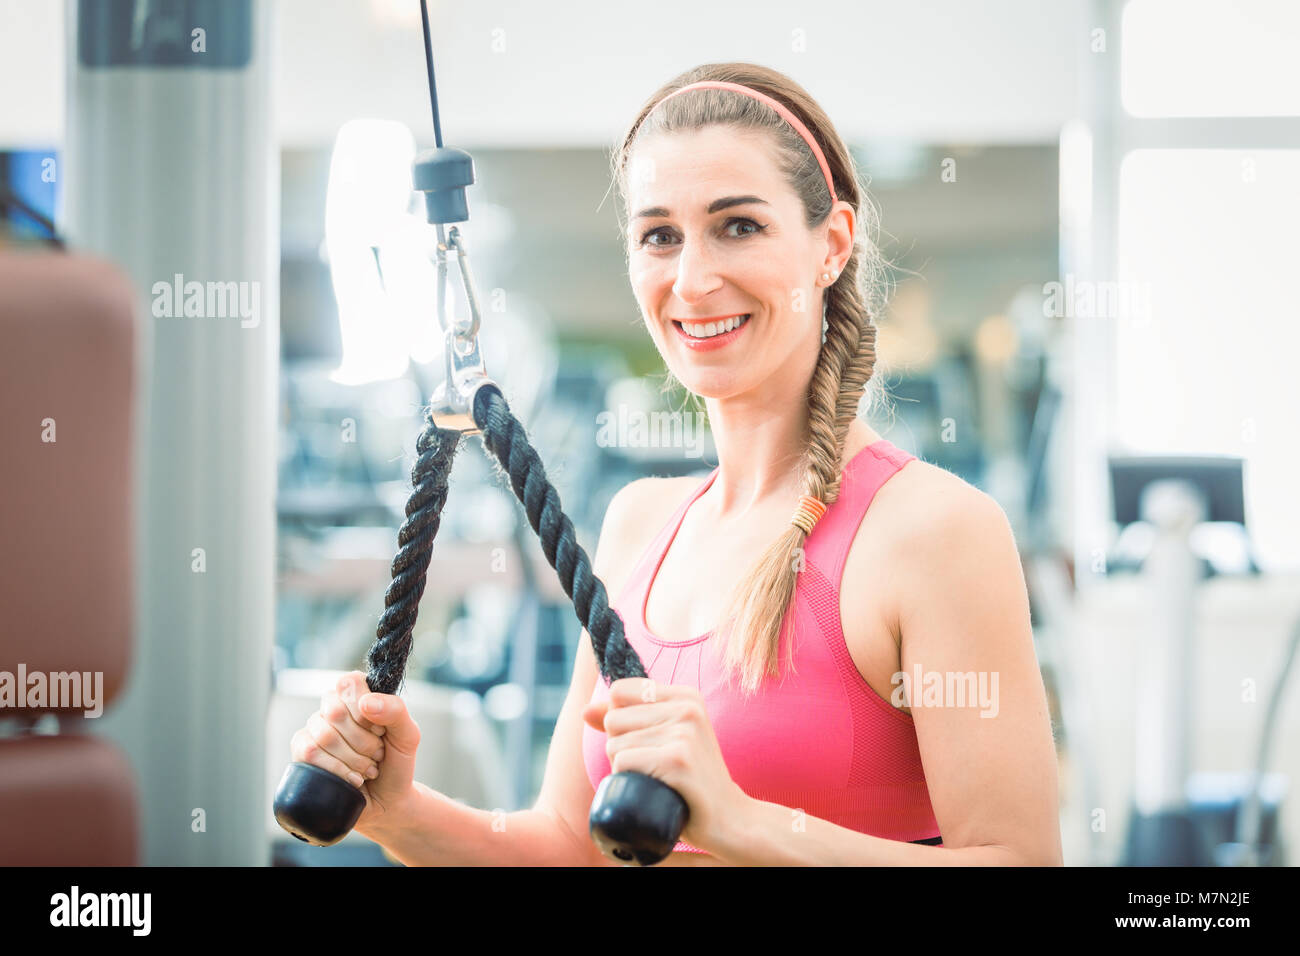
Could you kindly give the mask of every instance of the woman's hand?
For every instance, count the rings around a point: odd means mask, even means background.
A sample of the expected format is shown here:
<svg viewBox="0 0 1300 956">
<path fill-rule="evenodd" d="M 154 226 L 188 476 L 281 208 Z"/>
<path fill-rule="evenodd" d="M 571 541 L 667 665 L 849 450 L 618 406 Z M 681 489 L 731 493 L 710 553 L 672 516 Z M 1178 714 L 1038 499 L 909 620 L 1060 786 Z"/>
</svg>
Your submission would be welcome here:
<svg viewBox="0 0 1300 956">
<path fill-rule="evenodd" d="M 690 687 L 660 683 L 646 678 L 624 678 L 611 683 L 608 700 L 589 704 L 583 712 L 585 722 L 608 735 L 607 750 L 612 772 L 636 771 L 655 777 L 678 792 L 689 806 L 689 819 L 680 839 L 708 853 L 720 834 L 735 819 L 750 799 L 730 777 L 699 691 Z"/>
<path fill-rule="evenodd" d="M 415 756 L 420 737 L 419 730 L 399 696 L 371 693 L 360 670 L 341 676 L 334 689 L 322 696 L 321 707 L 291 739 L 292 760 L 312 764 L 344 778 L 363 791 L 367 804 L 355 828 L 364 835 L 382 826 L 400 825 L 401 806 L 416 795 L 413 782 Z"/>
</svg>

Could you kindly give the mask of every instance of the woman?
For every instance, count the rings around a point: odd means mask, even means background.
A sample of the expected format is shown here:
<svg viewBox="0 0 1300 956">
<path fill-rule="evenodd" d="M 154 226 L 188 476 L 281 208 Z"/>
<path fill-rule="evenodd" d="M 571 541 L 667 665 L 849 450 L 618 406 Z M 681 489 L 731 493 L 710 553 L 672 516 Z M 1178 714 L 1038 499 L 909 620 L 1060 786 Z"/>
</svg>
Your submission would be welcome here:
<svg viewBox="0 0 1300 956">
<path fill-rule="evenodd" d="M 367 792 L 367 807 L 356 828 L 408 864 L 609 864 L 589 838 L 586 821 L 595 788 L 608 772 L 639 771 L 660 778 L 683 795 L 691 811 L 681 842 L 663 864 L 1060 865 L 1056 758 L 1044 690 L 1034 653 L 1026 592 L 1013 535 L 1002 509 L 983 492 L 891 445 L 856 416 L 876 359 L 873 294 L 883 275 L 880 254 L 862 232 L 863 201 L 851 155 L 821 109 L 795 82 L 763 66 L 707 64 L 679 76 L 649 99 L 614 154 L 614 176 L 625 202 L 629 276 L 646 325 L 670 371 L 707 406 L 720 464 L 708 478 L 640 479 L 620 490 L 607 509 L 594 563 L 650 676 L 603 684 L 585 631 L 535 807 L 507 814 L 472 809 L 412 781 L 418 731 L 399 697 L 368 693 L 359 671 L 345 676 L 293 741 L 293 756 L 347 777 Z"/>
</svg>

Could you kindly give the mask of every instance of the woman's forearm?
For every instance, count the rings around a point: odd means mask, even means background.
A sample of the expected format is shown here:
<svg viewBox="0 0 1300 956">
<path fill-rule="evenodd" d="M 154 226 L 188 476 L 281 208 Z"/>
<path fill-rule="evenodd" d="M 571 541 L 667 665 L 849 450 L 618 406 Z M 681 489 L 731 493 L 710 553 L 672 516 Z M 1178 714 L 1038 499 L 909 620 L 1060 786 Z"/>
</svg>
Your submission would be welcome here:
<svg viewBox="0 0 1300 956">
<path fill-rule="evenodd" d="M 718 834 L 714 846 L 702 847 L 728 863 L 744 866 L 1001 866 L 1028 863 L 1008 847 L 990 846 L 947 848 L 884 839 L 855 831 L 774 803 L 748 798 L 737 812 L 726 815 L 727 824 Z"/>
<path fill-rule="evenodd" d="M 575 835 L 557 818 L 538 810 L 530 809 L 511 812 L 480 810 L 461 803 L 417 782 L 408 803 L 395 811 L 389 824 L 379 824 L 361 831 L 363 835 L 384 847 L 394 858 L 409 866 L 503 866 L 586 865 L 593 860 Z"/>
</svg>

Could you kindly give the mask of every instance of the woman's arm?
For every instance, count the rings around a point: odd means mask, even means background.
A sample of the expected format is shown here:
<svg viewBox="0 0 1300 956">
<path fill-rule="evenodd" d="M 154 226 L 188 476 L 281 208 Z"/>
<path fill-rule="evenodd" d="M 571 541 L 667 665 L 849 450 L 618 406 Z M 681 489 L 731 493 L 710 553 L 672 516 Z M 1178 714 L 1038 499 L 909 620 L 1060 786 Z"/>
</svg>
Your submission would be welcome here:
<svg viewBox="0 0 1300 956">
<path fill-rule="evenodd" d="M 797 813 L 793 809 L 746 797 L 740 801 L 717 832 L 715 845 L 703 847 L 727 862 L 746 865 L 1061 865 L 1057 762 L 1045 692 L 1034 650 L 1026 588 L 1014 537 L 1004 512 L 994 499 L 968 485 L 946 479 L 925 513 L 911 516 L 908 534 L 894 556 L 902 587 L 899 606 L 902 671 L 912 680 L 919 668 L 923 686 L 910 688 L 909 700 L 930 796 L 944 845 L 937 847 L 884 840 Z M 938 697 L 925 694 L 926 681 L 932 673 L 941 681 Z M 967 694 L 963 701 L 950 692 L 959 687 Z"/>
<path fill-rule="evenodd" d="M 395 858 L 408 865 L 569 865 L 619 865 L 603 856 L 589 836 L 587 822 L 594 793 L 584 766 L 581 748 L 583 725 L 580 716 L 594 688 L 598 673 L 589 634 L 582 628 L 570 687 L 553 733 L 539 797 L 532 809 L 503 813 L 472 808 L 417 782 L 400 806 L 363 834 L 384 846 Z M 641 506 L 629 507 L 629 502 L 646 493 L 649 479 L 641 479 L 621 488 L 608 505 L 592 564 L 613 600 L 626 574 L 627 535 L 636 533 L 634 522 Z"/>
<path fill-rule="evenodd" d="M 530 810 L 502 813 L 478 809 L 458 802 L 416 781 L 406 801 L 386 817 L 390 822 L 367 829 L 362 834 L 383 846 L 395 859 L 409 866 L 445 866 L 574 865 L 577 861 L 566 853 L 565 841 L 551 820 Z"/>
</svg>

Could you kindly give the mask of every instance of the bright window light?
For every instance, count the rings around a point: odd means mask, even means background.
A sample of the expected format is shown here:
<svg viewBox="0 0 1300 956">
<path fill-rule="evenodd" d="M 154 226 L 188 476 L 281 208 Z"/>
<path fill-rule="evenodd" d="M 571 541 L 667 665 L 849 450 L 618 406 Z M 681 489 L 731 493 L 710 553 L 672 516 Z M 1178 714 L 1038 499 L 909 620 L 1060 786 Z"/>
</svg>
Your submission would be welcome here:
<svg viewBox="0 0 1300 956">
<path fill-rule="evenodd" d="M 1091 242 L 1093 194 L 1093 175 L 1092 162 L 1093 142 L 1090 128 L 1082 120 L 1072 120 L 1063 127 L 1059 140 L 1059 208 L 1063 250 L 1063 264 L 1071 267 L 1066 271 L 1073 271 L 1081 265 L 1076 261 L 1081 251 L 1087 249 Z"/>
<path fill-rule="evenodd" d="M 342 384 L 361 384 L 398 377 L 406 372 L 410 357 L 425 363 L 441 352 L 436 316 L 436 273 L 428 256 L 431 228 L 423 218 L 410 212 L 412 163 L 416 150 L 413 135 L 405 125 L 394 121 L 365 119 L 348 121 L 338 133 L 332 157 L 326 201 L 325 243 L 339 315 L 343 360 L 331 377 Z"/>
<path fill-rule="evenodd" d="M 1130 0 L 1122 15 L 1121 89 L 1124 108 L 1135 117 L 1300 116 L 1300 4 L 1292 0 Z"/>
</svg>

